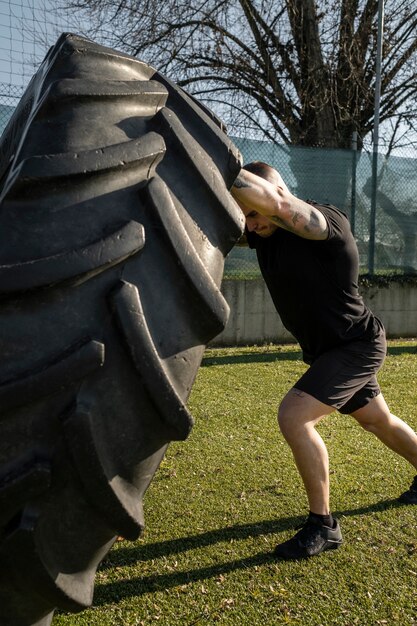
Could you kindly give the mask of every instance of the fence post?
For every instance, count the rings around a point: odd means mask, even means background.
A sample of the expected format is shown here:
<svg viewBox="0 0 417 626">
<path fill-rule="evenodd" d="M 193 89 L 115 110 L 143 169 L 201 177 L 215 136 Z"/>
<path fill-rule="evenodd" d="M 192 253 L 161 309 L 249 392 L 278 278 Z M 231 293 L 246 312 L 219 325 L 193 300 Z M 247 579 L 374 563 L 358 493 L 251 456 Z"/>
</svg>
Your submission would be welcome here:
<svg viewBox="0 0 417 626">
<path fill-rule="evenodd" d="M 375 100 L 374 121 L 373 144 L 372 179 L 372 190 L 370 220 L 369 247 L 369 272 L 372 276 L 374 272 L 375 252 L 375 233 L 376 211 L 377 178 L 378 170 L 378 152 L 379 130 L 379 116 L 381 88 L 381 68 L 383 39 L 384 17 L 384 0 L 378 0 L 378 19 L 377 42 L 376 67 L 375 84 Z"/>
<path fill-rule="evenodd" d="M 351 190 L 351 206 L 350 217 L 351 229 L 354 236 L 355 233 L 356 206 L 356 187 L 357 183 L 356 179 L 357 169 L 357 140 L 358 134 L 356 130 L 352 134 L 352 141 L 351 145 L 352 151 L 352 167 Z"/>
</svg>

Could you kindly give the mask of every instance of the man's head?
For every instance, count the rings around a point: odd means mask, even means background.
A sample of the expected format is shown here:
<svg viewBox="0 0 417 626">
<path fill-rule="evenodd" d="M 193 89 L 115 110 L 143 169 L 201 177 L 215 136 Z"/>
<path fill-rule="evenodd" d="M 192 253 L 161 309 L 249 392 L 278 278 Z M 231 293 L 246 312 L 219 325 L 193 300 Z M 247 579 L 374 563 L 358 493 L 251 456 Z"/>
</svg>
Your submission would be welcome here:
<svg viewBox="0 0 417 626">
<path fill-rule="evenodd" d="M 278 225 L 265 216 L 240 204 L 240 206 L 246 218 L 246 227 L 249 232 L 254 232 L 258 235 L 264 238 L 271 236 L 275 232 L 278 227 Z M 252 173 L 266 180 L 276 187 L 279 187 L 288 190 L 288 189 L 278 171 L 269 165 L 261 161 L 255 161 L 243 166 L 243 169 Z"/>
</svg>

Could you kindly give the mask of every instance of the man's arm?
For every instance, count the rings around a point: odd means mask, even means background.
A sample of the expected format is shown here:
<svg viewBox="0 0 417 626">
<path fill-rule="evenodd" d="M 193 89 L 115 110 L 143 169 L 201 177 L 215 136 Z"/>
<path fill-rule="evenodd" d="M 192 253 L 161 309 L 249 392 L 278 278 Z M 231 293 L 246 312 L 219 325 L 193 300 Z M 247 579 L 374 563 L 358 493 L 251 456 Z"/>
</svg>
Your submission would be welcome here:
<svg viewBox="0 0 417 626">
<path fill-rule="evenodd" d="M 281 227 L 301 237 L 312 240 L 326 240 L 328 233 L 328 227 L 326 219 L 319 210 L 290 193 L 285 184 L 275 186 L 268 181 L 242 168 L 230 191 L 241 209 L 256 211 Z"/>
</svg>

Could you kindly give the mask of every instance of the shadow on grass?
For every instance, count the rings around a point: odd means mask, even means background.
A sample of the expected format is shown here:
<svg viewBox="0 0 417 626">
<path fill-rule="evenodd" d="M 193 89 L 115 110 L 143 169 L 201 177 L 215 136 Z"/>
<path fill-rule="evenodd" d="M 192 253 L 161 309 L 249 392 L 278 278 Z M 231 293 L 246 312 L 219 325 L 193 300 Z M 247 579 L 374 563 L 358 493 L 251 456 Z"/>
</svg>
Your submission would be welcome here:
<svg viewBox="0 0 417 626">
<path fill-rule="evenodd" d="M 201 364 L 203 366 L 209 366 L 222 365 L 263 362 L 288 361 L 302 361 L 302 350 L 282 351 L 278 349 L 277 350 L 265 352 L 255 350 L 247 353 L 204 357 Z M 417 345 L 410 342 L 410 345 L 398 346 L 388 346 L 388 355 L 395 356 L 405 354 L 417 354 Z"/>
<path fill-rule="evenodd" d="M 204 357 L 202 361 L 202 366 L 209 366 L 234 364 L 262 362 L 289 361 L 302 361 L 302 352 L 297 350 L 282 352 L 278 350 L 273 352 L 255 352 L 240 354 Z"/>
<path fill-rule="evenodd" d="M 130 597 L 136 597 L 144 594 L 153 593 L 184 585 L 217 577 L 241 569 L 247 569 L 262 565 L 268 562 L 274 562 L 270 553 L 260 553 L 256 555 L 234 561 L 223 563 L 183 572 L 176 572 L 165 574 L 158 574 L 142 577 L 131 578 L 96 586 L 94 597 L 94 606 L 102 606 L 110 603 L 114 603 Z"/>
<path fill-rule="evenodd" d="M 297 516 L 265 521 L 258 523 L 227 527 L 192 536 L 131 548 L 121 548 L 111 553 L 101 565 L 100 570 L 126 566 L 132 563 L 139 564 L 146 561 L 163 557 L 174 556 L 180 553 L 219 543 L 276 533 L 295 528 L 303 522 L 305 517 Z M 94 601 L 95 606 L 104 605 L 109 602 L 114 602 L 128 597 L 151 593 L 216 577 L 238 570 L 251 568 L 269 563 L 276 562 L 271 552 L 261 552 L 252 556 L 228 562 L 221 563 L 184 572 L 174 572 L 126 579 L 96 586 Z M 385 500 L 368 506 L 335 512 L 336 517 L 362 515 L 404 506 L 396 500 Z"/>
<path fill-rule="evenodd" d="M 100 569 L 128 564 L 133 562 L 151 560 L 213 545 L 220 543 L 246 539 L 250 537 L 272 534 L 295 527 L 303 521 L 304 517 L 290 517 L 286 518 L 264 521 L 258 523 L 225 527 L 192 536 L 129 548 L 122 548 L 110 553 L 109 558 L 101 564 Z"/>
<path fill-rule="evenodd" d="M 397 346 L 388 346 L 388 355 L 395 356 L 409 353 L 410 354 L 417 354 L 417 345 L 409 344 L 411 345 Z"/>
</svg>

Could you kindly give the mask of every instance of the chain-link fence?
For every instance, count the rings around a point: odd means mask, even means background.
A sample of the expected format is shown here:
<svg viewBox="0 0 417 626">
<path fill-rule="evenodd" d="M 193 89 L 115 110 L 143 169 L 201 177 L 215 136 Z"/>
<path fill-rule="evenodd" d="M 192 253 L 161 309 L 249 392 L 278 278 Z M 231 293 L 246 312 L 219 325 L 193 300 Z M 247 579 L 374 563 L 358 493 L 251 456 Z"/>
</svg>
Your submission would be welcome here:
<svg viewBox="0 0 417 626">
<path fill-rule="evenodd" d="M 7 124 L 23 93 L 23 87 L 0 82 L 0 136 Z"/>
<path fill-rule="evenodd" d="M 264 161 L 277 168 L 292 191 L 301 198 L 335 205 L 348 216 L 358 245 L 362 273 L 368 273 L 371 269 L 376 273 L 391 273 L 412 274 L 417 273 L 417 162 L 416 157 L 378 155 L 378 177 L 374 201 L 376 208 L 374 245 L 370 246 L 372 193 L 372 154 L 366 151 L 313 148 L 286 146 L 251 139 L 233 138 L 241 151 L 245 163 L 255 160 Z M 229 255 L 226 262 L 225 278 L 251 278 L 260 276 L 255 252 L 245 247 L 236 247 Z"/>
</svg>

